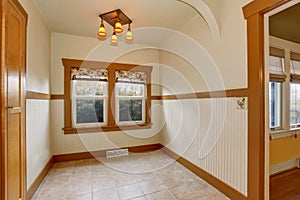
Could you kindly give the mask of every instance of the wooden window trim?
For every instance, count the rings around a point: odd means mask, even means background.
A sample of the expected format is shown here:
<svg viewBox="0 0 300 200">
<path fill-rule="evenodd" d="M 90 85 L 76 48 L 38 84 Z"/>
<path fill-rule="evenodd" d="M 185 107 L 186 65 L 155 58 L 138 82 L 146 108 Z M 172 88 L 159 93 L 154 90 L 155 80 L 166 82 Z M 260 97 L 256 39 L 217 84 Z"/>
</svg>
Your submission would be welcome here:
<svg viewBox="0 0 300 200">
<path fill-rule="evenodd" d="M 69 59 L 63 58 L 62 61 L 64 68 L 64 126 L 63 130 L 65 134 L 89 133 L 98 132 L 104 132 L 126 130 L 132 130 L 147 129 L 151 128 L 150 107 L 151 109 L 151 75 L 153 67 L 152 66 L 148 66 L 133 64 L 112 63 L 106 62 L 91 61 L 83 60 Z M 107 125 L 103 126 L 96 127 L 82 128 L 76 128 L 72 126 L 72 109 L 71 86 L 71 67 L 86 68 L 106 68 L 108 71 L 108 78 L 109 82 L 108 87 L 108 112 Z M 117 125 L 114 117 L 115 111 L 115 96 L 114 92 L 115 86 L 115 70 L 139 71 L 146 72 L 147 76 L 146 84 L 147 92 L 147 97 L 145 101 L 145 123 L 141 124 L 131 125 Z"/>
</svg>

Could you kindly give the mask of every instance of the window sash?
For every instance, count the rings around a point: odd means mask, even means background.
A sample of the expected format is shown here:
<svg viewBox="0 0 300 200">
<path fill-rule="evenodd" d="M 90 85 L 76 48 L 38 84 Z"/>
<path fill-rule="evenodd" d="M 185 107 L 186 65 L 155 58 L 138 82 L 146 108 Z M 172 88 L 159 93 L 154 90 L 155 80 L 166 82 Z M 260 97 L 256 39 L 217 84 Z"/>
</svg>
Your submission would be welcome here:
<svg viewBox="0 0 300 200">
<path fill-rule="evenodd" d="M 72 80 L 72 85 L 71 83 L 72 91 L 72 125 L 76 127 L 89 127 L 102 125 L 106 125 L 107 123 L 107 82 L 103 82 L 95 81 L 93 82 L 98 83 L 94 85 L 100 84 L 103 88 L 103 95 L 96 95 L 91 93 L 86 95 L 78 95 L 76 91 L 76 87 L 81 84 L 84 88 L 84 84 L 89 83 L 91 82 L 84 80 Z M 99 100 L 103 100 L 103 122 L 87 123 L 77 123 L 77 100 L 90 100 L 94 101 Z"/>
<path fill-rule="evenodd" d="M 72 115 L 73 126 L 76 127 L 91 127 L 98 126 L 107 125 L 107 98 L 105 97 L 76 97 L 74 96 L 72 100 L 72 111 L 73 117 Z M 99 122 L 83 123 L 77 123 L 77 100 L 90 100 L 92 101 L 103 100 L 103 122 Z"/>
<path fill-rule="evenodd" d="M 118 97 L 122 97 L 139 98 L 144 98 L 146 96 L 147 92 L 146 88 L 144 84 L 130 83 L 125 83 L 121 82 L 123 83 L 116 83 L 115 88 L 115 96 Z M 121 86 L 122 87 L 130 87 L 132 86 L 134 87 L 138 87 L 142 88 L 141 95 L 121 95 L 119 94 Z M 130 91 L 128 90 L 126 91 L 124 92 L 126 93 L 130 93 Z"/>
<path fill-rule="evenodd" d="M 83 80 L 72 80 L 72 85 L 71 83 L 72 91 L 72 96 L 75 97 L 96 97 L 94 98 L 101 97 L 106 97 L 107 95 L 107 82 L 99 81 L 95 81 L 95 80 L 93 81 L 95 84 L 96 82 L 95 87 L 96 85 L 97 84 L 101 85 L 103 88 L 103 94 L 101 95 L 97 95 L 96 96 L 95 91 L 93 95 L 90 91 L 90 94 L 86 94 L 78 95 L 76 89 L 77 89 L 76 87 L 81 85 L 81 83 L 83 88 L 84 86 L 84 84 L 88 84 L 93 83 L 89 81 Z M 91 86 L 90 88 L 94 87 L 93 86 L 93 85 L 89 85 Z"/>
<path fill-rule="evenodd" d="M 116 123 L 119 125 L 122 124 L 141 124 L 145 123 L 145 104 L 146 100 L 145 98 L 137 97 L 116 97 L 115 104 L 116 105 L 115 112 Z M 126 121 L 120 121 L 120 101 L 122 101 L 123 100 L 141 100 L 142 102 L 142 120 Z"/>
</svg>

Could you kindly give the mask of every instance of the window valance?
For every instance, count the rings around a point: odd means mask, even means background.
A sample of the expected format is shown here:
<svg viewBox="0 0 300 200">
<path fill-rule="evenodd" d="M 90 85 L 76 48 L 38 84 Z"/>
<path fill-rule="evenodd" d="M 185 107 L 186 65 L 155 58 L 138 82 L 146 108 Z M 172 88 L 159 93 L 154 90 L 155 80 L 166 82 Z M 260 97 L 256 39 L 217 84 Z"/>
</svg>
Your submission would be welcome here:
<svg viewBox="0 0 300 200">
<path fill-rule="evenodd" d="M 147 77 L 147 73 L 145 72 L 128 71 L 122 70 L 117 70 L 116 73 L 116 81 L 119 82 L 124 82 L 141 83 L 146 84 Z"/>
<path fill-rule="evenodd" d="M 71 79 L 74 80 L 92 80 L 107 81 L 108 77 L 108 70 L 106 69 L 88 68 L 82 68 L 72 67 L 71 70 Z"/>
</svg>

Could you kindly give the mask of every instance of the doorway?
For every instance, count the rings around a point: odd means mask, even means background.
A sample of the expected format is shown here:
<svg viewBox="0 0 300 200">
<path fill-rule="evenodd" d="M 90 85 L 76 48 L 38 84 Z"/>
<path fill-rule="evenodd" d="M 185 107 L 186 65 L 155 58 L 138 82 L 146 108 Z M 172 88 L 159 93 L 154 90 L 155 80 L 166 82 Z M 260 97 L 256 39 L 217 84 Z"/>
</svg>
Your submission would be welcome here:
<svg viewBox="0 0 300 200">
<path fill-rule="evenodd" d="M 266 137 L 266 164 L 270 177 L 270 200 L 285 199 L 295 199 L 300 192 L 299 181 L 300 172 L 297 168 L 297 160 L 300 156 L 300 137 L 298 137 L 300 125 L 300 97 L 300 70 L 300 50 L 300 31 L 299 27 L 300 9 L 300 5 L 299 1 L 292 1 L 266 14 L 265 19 L 265 59 L 266 101 L 266 116 L 266 134 L 270 137 Z"/>
</svg>

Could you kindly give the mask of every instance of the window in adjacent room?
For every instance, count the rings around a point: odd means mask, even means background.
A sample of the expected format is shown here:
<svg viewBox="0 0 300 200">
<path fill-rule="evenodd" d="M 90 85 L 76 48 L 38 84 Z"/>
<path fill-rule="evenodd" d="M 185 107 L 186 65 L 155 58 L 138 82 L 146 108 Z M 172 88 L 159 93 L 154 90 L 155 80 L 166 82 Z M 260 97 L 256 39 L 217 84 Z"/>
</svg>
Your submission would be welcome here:
<svg viewBox="0 0 300 200">
<path fill-rule="evenodd" d="M 269 118 L 270 128 L 273 130 L 277 130 L 282 128 L 282 108 L 283 110 L 282 101 L 282 83 L 285 82 L 286 77 L 285 73 L 284 64 L 284 51 L 280 49 L 274 48 L 272 47 L 271 49 L 270 47 L 269 66 L 270 77 L 269 88 Z"/>
<path fill-rule="evenodd" d="M 300 54 L 299 54 L 292 52 L 290 54 L 290 71 L 291 77 L 290 82 L 291 80 L 290 87 L 290 126 L 291 128 L 295 128 L 300 127 Z"/>
</svg>

